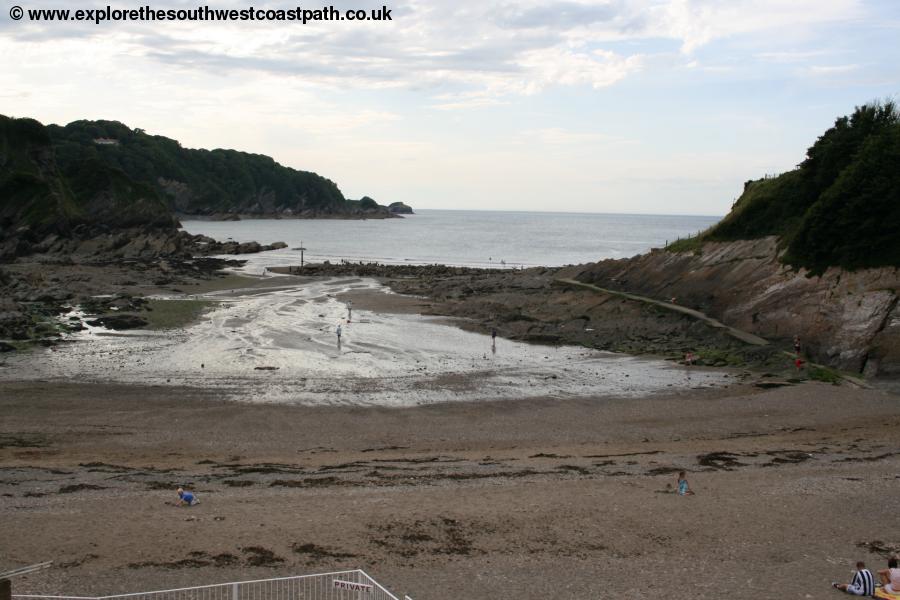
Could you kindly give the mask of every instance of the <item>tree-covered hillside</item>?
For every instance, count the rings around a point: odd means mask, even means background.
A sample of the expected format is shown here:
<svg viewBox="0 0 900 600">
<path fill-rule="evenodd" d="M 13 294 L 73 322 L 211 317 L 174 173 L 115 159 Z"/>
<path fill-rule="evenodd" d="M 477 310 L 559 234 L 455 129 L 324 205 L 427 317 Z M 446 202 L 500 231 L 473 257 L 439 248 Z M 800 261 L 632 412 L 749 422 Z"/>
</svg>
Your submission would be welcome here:
<svg viewBox="0 0 900 600">
<path fill-rule="evenodd" d="M 161 136 L 150 135 L 139 129 L 132 129 L 115 121 L 77 121 L 62 127 L 48 126 L 60 165 L 66 169 L 84 159 L 93 159 L 120 170 L 134 180 L 151 186 L 169 201 L 171 207 L 179 213 L 205 215 L 229 213 L 257 215 L 281 215 L 316 216 L 332 214 L 338 215 L 358 211 L 359 207 L 348 204 L 335 183 L 314 173 L 295 170 L 278 164 L 271 157 L 229 150 L 204 150 L 183 148 L 177 141 Z M 378 213 L 378 205 L 368 209 Z"/>
<path fill-rule="evenodd" d="M 151 187 L 132 180 L 123 172 L 91 158 L 72 159 L 63 169 L 59 166 L 47 127 L 32 119 L 13 119 L 0 115 L 0 238 L 16 230 L 25 228 L 29 237 L 51 234 L 66 235 L 79 225 L 101 226 L 111 228 L 140 226 L 149 227 L 175 228 L 177 224 L 166 201 Z"/>
<path fill-rule="evenodd" d="M 849 116 L 839 118 L 808 150 L 805 160 L 794 170 L 773 178 L 747 182 L 743 193 L 729 214 L 715 227 L 696 238 L 669 247 L 675 250 L 695 246 L 700 241 L 728 241 L 778 235 L 786 263 L 820 272 L 833 265 L 849 269 L 900 265 L 900 115 L 893 101 L 860 106 Z"/>
</svg>

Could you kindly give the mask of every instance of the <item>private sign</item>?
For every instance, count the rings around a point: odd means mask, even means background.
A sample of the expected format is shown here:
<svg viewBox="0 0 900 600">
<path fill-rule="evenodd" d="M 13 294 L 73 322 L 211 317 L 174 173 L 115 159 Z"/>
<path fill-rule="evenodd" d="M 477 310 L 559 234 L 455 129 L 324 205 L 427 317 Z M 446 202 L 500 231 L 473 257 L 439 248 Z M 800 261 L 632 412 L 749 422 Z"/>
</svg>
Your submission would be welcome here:
<svg viewBox="0 0 900 600">
<path fill-rule="evenodd" d="M 373 591 L 373 586 L 371 585 L 339 580 L 333 580 L 333 584 L 335 588 L 340 589 L 370 593 Z"/>
</svg>

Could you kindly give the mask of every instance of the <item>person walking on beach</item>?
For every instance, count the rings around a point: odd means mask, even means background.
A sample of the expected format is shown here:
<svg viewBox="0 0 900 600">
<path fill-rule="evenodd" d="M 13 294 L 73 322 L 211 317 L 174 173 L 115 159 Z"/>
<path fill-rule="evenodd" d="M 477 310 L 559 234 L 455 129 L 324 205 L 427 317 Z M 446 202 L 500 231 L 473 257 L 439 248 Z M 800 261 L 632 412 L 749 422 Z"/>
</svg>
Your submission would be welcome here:
<svg viewBox="0 0 900 600">
<path fill-rule="evenodd" d="M 185 491 L 182 487 L 177 488 L 177 493 L 179 498 L 178 502 L 178 506 L 192 506 L 198 504 L 199 501 L 196 498 L 190 491 Z"/>
<path fill-rule="evenodd" d="M 833 587 L 852 595 L 863 596 L 873 596 L 875 591 L 875 582 L 872 574 L 865 566 L 864 562 L 860 561 L 856 563 L 857 570 L 850 584 L 846 584 L 832 583 Z"/>
<path fill-rule="evenodd" d="M 347 321 L 348 323 L 352 322 L 352 300 L 348 300 L 347 305 L 348 316 Z"/>
<path fill-rule="evenodd" d="M 685 471 L 680 471 L 678 475 L 677 484 L 677 494 L 682 496 L 691 495 L 695 495 L 693 491 L 691 490 L 687 480 Z"/>
<path fill-rule="evenodd" d="M 336 329 L 336 333 L 338 346 L 340 346 L 341 342 L 342 330 L 342 325 L 338 324 Z"/>
</svg>

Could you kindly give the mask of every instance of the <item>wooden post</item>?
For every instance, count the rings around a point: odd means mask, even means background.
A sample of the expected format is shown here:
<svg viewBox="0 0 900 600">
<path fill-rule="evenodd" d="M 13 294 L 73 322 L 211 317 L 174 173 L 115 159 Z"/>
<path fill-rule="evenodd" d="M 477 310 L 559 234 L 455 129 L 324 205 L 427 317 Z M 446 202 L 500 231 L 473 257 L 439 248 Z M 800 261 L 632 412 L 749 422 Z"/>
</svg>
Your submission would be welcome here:
<svg viewBox="0 0 900 600">
<path fill-rule="evenodd" d="M 11 579 L 0 579 L 0 600 L 11 600 L 12 596 L 11 591 Z"/>
</svg>

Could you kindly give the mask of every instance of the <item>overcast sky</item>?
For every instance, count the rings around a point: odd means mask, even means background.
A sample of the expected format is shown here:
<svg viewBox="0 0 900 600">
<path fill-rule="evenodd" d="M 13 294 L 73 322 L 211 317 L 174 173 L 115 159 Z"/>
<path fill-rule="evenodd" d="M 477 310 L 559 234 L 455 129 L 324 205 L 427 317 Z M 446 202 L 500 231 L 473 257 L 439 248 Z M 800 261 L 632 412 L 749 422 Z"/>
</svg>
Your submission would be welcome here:
<svg viewBox="0 0 900 600">
<path fill-rule="evenodd" d="M 194 23 L 88 24 L 12 21 L 7 12 L 16 2 L 26 8 L 136 8 L 146 3 L 105 1 L 7 0 L 0 14 L 0 113 L 62 124 L 78 119 L 112 119 L 181 141 L 186 147 L 229 148 L 270 155 L 284 165 L 317 172 L 335 181 L 348 197 L 372 196 L 382 204 L 400 200 L 419 208 L 445 208 L 720 215 L 726 213 L 745 180 L 790 169 L 802 159 L 805 150 L 836 118 L 861 103 L 900 94 L 900 2 L 848 0 L 693 0 L 601 1 L 387 0 L 393 18 L 391 22 L 271 23 Z M 215 7 L 293 8 L 296 2 L 208 2 Z M 145 2 L 158 9 L 194 7 L 203 1 L 157 0 Z M 380 8 L 382 0 L 334 1 L 338 8 Z"/>
</svg>

